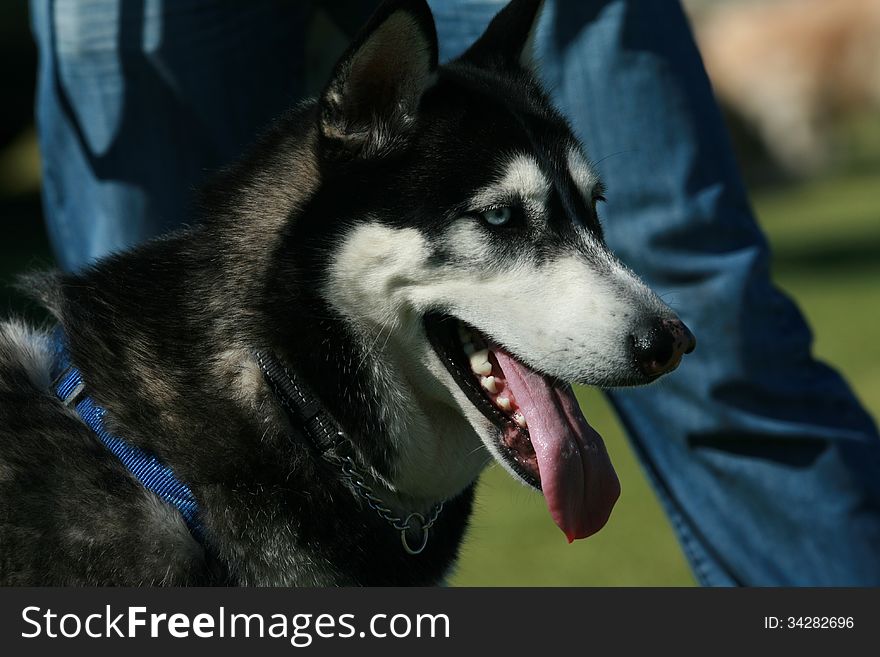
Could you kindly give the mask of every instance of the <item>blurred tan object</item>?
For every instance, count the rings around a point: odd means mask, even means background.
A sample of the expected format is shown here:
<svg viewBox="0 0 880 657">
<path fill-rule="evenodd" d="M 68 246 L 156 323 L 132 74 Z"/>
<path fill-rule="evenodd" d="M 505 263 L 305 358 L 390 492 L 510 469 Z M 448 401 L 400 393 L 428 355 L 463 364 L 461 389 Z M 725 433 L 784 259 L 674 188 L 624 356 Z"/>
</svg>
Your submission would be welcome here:
<svg viewBox="0 0 880 657">
<path fill-rule="evenodd" d="M 40 168 L 40 158 L 34 126 L 29 126 L 4 148 L 0 152 L 0 196 L 15 196 L 30 193 L 35 193 L 39 190 L 41 173 Z"/>
<path fill-rule="evenodd" d="M 830 132 L 835 122 L 860 113 L 880 110 L 880 0 L 765 0 L 695 7 L 695 29 L 706 66 L 721 104 L 734 112 L 757 132 L 768 150 L 788 172 L 803 175 L 819 171 L 831 156 Z"/>
</svg>

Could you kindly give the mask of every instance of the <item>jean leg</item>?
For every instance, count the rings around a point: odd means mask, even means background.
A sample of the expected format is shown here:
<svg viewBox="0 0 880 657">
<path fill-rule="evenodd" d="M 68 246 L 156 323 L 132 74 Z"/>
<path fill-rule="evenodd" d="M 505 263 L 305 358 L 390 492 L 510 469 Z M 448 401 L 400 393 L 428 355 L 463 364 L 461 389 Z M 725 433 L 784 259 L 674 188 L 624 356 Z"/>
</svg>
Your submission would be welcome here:
<svg viewBox="0 0 880 657">
<path fill-rule="evenodd" d="M 699 338 L 698 350 L 655 388 L 617 391 L 610 395 L 664 503 L 700 581 L 711 585 L 880 585 L 880 441 L 874 424 L 837 372 L 811 358 L 811 333 L 796 306 L 771 284 L 767 243 L 755 223 L 711 89 L 680 5 L 672 0 L 548 0 L 538 43 L 545 79 L 608 184 L 610 200 L 603 212 L 609 246 L 676 309 Z"/>
<path fill-rule="evenodd" d="M 36 114 L 43 161 L 43 198 L 50 238 L 62 268 L 74 270 L 111 251 L 121 249 L 187 221 L 191 216 L 191 196 L 207 172 L 232 161 L 260 128 L 300 96 L 302 79 L 304 16 L 309 3 L 266 0 L 237 4 L 208 0 L 31 0 L 32 24 L 40 55 Z"/>
<path fill-rule="evenodd" d="M 428 0 L 437 26 L 440 61 L 444 63 L 460 55 L 481 35 L 492 18 L 507 4 L 507 0 Z"/>
</svg>

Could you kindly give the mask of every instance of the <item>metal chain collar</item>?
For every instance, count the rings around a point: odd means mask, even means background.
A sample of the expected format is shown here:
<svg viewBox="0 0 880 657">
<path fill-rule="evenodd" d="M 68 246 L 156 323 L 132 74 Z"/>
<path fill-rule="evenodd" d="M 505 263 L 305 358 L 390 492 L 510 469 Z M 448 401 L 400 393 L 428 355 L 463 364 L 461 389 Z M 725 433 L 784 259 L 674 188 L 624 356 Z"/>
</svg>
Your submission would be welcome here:
<svg viewBox="0 0 880 657">
<path fill-rule="evenodd" d="M 440 502 L 433 507 L 428 517 L 416 512 L 410 513 L 404 520 L 396 515 L 394 511 L 388 508 L 365 481 L 365 477 L 355 469 L 353 460 L 349 456 L 342 457 L 334 454 L 327 456 L 339 465 L 343 474 L 357 494 L 383 519 L 400 532 L 401 543 L 406 553 L 413 555 L 418 555 L 426 548 L 429 537 L 429 531 L 435 523 L 443 509 L 444 502 Z M 409 543 L 408 534 L 410 528 L 422 533 L 418 545 L 414 547 Z"/>
<path fill-rule="evenodd" d="M 443 509 L 444 505 L 442 501 L 434 506 L 428 516 L 414 512 L 402 519 L 389 508 L 366 482 L 367 478 L 358 471 L 351 457 L 339 455 L 336 450 L 340 444 L 349 443 L 347 436 L 341 431 L 336 430 L 336 444 L 328 449 L 325 445 L 315 444 L 324 459 L 337 465 L 355 493 L 365 501 L 368 506 L 400 533 L 402 546 L 407 554 L 418 555 L 426 548 L 429 538 L 429 531 L 434 525 Z M 270 364 L 270 357 L 263 353 L 257 352 L 258 362 L 280 402 L 287 410 L 295 415 L 302 416 L 304 407 L 311 406 L 315 409 L 313 416 L 321 430 L 326 433 L 331 433 L 320 417 L 320 411 L 311 404 L 315 399 L 296 378 L 288 368 L 280 363 Z M 282 373 L 294 394 L 286 394 L 273 375 Z M 411 529 L 420 533 L 418 545 L 414 547 L 409 542 L 408 534 Z M 309 435 L 308 419 L 302 429 Z M 310 437 L 314 443 L 314 436 Z"/>
</svg>

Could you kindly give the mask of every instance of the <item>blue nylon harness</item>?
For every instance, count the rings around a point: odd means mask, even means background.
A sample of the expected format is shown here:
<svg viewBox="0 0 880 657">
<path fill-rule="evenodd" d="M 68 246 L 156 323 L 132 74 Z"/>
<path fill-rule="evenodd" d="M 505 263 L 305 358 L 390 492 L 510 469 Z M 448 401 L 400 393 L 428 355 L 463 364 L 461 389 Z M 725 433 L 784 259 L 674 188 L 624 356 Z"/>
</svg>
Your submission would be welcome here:
<svg viewBox="0 0 880 657">
<path fill-rule="evenodd" d="M 176 477 L 171 469 L 159 461 L 156 456 L 131 444 L 107 431 L 104 424 L 106 410 L 97 404 L 86 392 L 86 384 L 79 370 L 72 364 L 64 331 L 60 327 L 55 330 L 53 337 L 54 358 L 52 372 L 53 381 L 52 388 L 58 399 L 66 406 L 73 409 L 87 426 L 94 432 L 107 449 L 115 455 L 119 460 L 144 487 L 178 510 L 194 537 L 200 542 L 203 536 L 199 515 L 199 505 L 191 489 Z"/>
</svg>

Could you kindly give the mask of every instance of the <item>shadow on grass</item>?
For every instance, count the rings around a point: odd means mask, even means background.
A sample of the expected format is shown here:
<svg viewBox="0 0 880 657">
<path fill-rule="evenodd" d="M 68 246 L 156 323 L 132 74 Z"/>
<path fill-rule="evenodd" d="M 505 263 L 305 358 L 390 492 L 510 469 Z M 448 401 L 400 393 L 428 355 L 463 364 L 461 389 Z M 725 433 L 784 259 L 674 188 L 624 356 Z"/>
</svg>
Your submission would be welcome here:
<svg viewBox="0 0 880 657">
<path fill-rule="evenodd" d="M 789 274 L 809 274 L 824 273 L 845 274 L 868 269 L 874 269 L 880 272 L 880 236 L 869 239 L 823 243 L 818 242 L 791 248 L 776 248 L 773 252 L 773 263 L 775 271 Z"/>
</svg>

